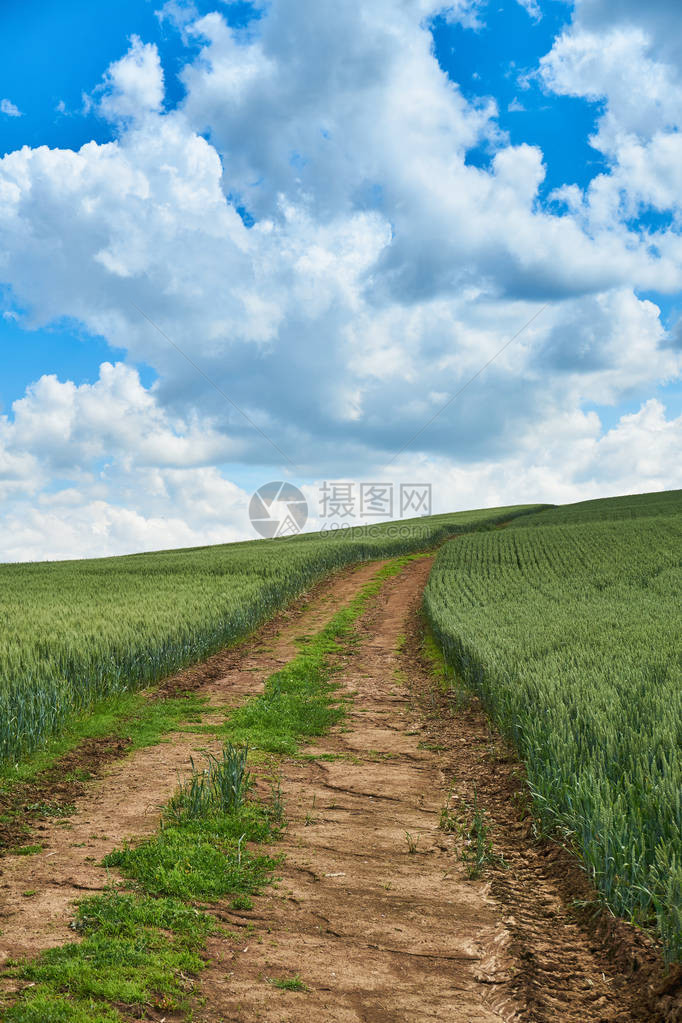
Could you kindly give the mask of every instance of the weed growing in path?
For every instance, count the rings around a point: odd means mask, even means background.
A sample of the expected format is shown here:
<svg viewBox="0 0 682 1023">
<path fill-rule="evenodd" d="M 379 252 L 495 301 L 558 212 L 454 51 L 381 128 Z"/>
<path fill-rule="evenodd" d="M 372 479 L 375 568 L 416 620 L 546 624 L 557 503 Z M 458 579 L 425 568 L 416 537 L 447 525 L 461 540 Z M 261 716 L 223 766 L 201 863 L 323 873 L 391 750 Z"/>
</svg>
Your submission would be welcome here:
<svg viewBox="0 0 682 1023">
<path fill-rule="evenodd" d="M 405 836 L 408 848 L 408 854 L 415 854 L 417 851 L 419 836 L 414 836 L 410 833 L 406 831 Z"/>
<path fill-rule="evenodd" d="M 151 1004 L 161 1011 L 186 1012 L 194 985 L 192 979 L 204 966 L 202 951 L 207 936 L 220 930 L 213 917 L 193 904 L 214 901 L 226 894 L 234 895 L 233 905 L 242 909 L 251 908 L 251 896 L 271 880 L 275 860 L 247 849 L 245 842 L 263 842 L 275 836 L 278 828 L 272 808 L 247 801 L 246 751 L 226 745 L 221 758 L 212 757 L 202 772 L 193 765 L 192 773 L 167 806 L 157 834 L 133 848 L 128 846 L 108 854 L 103 863 L 116 867 L 132 884 L 133 891 L 112 890 L 81 902 L 72 927 L 84 937 L 82 942 L 49 950 L 33 962 L 15 967 L 10 974 L 34 985 L 3 1017 L 9 1023 L 111 1023 L 122 1020 L 117 1007 L 125 1007 L 127 1015 L 140 1016 Z"/>
<path fill-rule="evenodd" d="M 494 852 L 485 810 L 479 806 L 477 793 L 474 788 L 474 802 L 471 808 L 472 816 L 471 823 L 463 829 L 462 833 L 466 843 L 461 855 L 461 859 L 467 866 L 467 874 L 470 879 L 476 879 L 481 876 L 486 866 L 496 864 L 506 865 L 504 858 Z"/>
<path fill-rule="evenodd" d="M 269 978 L 268 983 L 277 988 L 284 990 L 306 992 L 310 990 L 297 973 L 294 977 L 288 978 Z"/>
<path fill-rule="evenodd" d="M 251 778 L 247 768 L 248 746 L 237 748 L 228 741 L 224 745 L 221 758 L 216 757 L 210 753 L 206 755 L 207 766 L 200 771 L 191 758 L 191 774 L 189 779 L 181 785 L 178 791 L 169 804 L 169 815 L 178 818 L 203 818 L 212 810 L 227 814 L 238 810 L 242 805 L 251 785 Z"/>
</svg>

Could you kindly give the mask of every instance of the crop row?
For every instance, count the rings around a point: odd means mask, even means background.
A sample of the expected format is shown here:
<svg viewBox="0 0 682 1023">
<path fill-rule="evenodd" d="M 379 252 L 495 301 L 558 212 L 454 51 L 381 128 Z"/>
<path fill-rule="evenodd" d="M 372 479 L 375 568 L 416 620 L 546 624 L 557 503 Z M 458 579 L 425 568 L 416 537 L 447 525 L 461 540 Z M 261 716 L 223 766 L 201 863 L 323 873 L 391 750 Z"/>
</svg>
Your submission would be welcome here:
<svg viewBox="0 0 682 1023">
<path fill-rule="evenodd" d="M 466 536 L 446 545 L 438 556 L 424 598 L 431 624 L 449 662 L 478 695 L 525 762 L 537 809 L 545 820 L 571 835 L 591 876 L 614 911 L 638 923 L 656 923 L 669 959 L 682 958 L 682 631 L 680 627 L 680 585 L 682 581 L 682 515 L 640 515 L 616 521 L 588 510 L 590 522 L 529 527 L 524 518 L 505 530 Z M 673 502 L 657 501 L 667 511 Z"/>
</svg>

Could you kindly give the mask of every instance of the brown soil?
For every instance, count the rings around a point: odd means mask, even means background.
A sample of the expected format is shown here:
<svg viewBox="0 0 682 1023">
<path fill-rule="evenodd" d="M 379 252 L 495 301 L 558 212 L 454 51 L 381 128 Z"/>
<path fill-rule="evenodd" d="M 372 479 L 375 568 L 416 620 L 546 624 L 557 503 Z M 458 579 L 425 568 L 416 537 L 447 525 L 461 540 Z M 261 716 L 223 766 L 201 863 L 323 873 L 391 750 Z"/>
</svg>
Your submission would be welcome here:
<svg viewBox="0 0 682 1023">
<path fill-rule="evenodd" d="M 30 781 L 15 782 L 0 794 L 0 857 L 9 850 L 35 842 L 35 832 L 44 831 L 44 825 L 35 822 L 47 817 L 61 817 L 68 815 L 76 799 L 82 796 L 86 790 L 85 780 L 99 776 L 106 764 L 123 756 L 129 748 L 129 741 L 120 737 L 103 737 L 81 741 L 77 747 L 57 759 L 52 765 Z"/>
<path fill-rule="evenodd" d="M 256 899 L 253 911 L 234 912 L 227 901 L 215 911 L 236 938 L 211 939 L 211 963 L 199 981 L 202 999 L 195 1009 L 196 1023 L 358 1023 L 391 1023 L 516 1021 L 570 1023 L 682 1020 L 678 987 L 662 992 L 656 948 L 623 924 L 605 926 L 604 917 L 577 910 L 573 903 L 594 898 L 575 862 L 561 847 L 534 839 L 530 819 L 524 816 L 522 771 L 492 731 L 475 700 L 460 708 L 440 693 L 420 655 L 418 607 L 431 559 L 416 560 L 387 584 L 358 626 L 359 641 L 342 661 L 338 678 L 355 696 L 345 726 L 307 750 L 311 758 L 283 759 L 281 784 L 289 825 L 272 852 L 285 855 L 278 885 Z M 151 832 L 186 760 L 200 745 L 196 734 L 178 734 L 162 745 L 138 752 L 113 766 L 79 798 L 70 822 L 44 824 L 44 852 L 34 857 L 7 856 L 2 862 L 5 900 L 0 925 L 5 955 L 27 954 L 74 937 L 68 929 L 73 899 L 107 884 L 99 859 L 122 839 Z M 224 664 L 196 670 L 197 687 L 224 705 L 259 690 L 263 679 L 296 652 L 295 637 L 320 628 L 378 568 L 375 564 L 340 576 L 303 612 L 226 657 Z M 465 829 L 471 824 L 474 792 L 486 812 L 495 858 L 478 880 L 468 877 L 466 836 L 438 828 L 445 802 Z M 281 990 L 273 982 L 301 975 L 307 991 Z"/>
</svg>

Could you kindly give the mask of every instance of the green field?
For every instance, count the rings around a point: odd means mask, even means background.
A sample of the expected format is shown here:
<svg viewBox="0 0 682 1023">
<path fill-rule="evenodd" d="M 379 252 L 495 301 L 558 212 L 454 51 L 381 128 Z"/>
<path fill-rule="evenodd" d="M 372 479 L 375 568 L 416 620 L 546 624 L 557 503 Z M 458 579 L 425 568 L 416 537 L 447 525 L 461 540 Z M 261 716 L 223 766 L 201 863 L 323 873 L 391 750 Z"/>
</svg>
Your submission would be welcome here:
<svg viewBox="0 0 682 1023">
<path fill-rule="evenodd" d="M 437 639 L 458 675 L 477 692 L 503 733 L 513 742 L 525 762 L 538 814 L 573 840 L 591 877 L 614 911 L 637 923 L 656 924 L 669 959 L 682 957 L 682 491 L 582 503 L 526 516 L 502 530 L 466 536 L 445 545 L 438 556 L 425 593 L 425 607 Z"/>
<path fill-rule="evenodd" d="M 553 509 L 538 505 L 466 512 L 358 529 L 330 536 L 317 535 L 87 561 L 0 566 L 0 765 L 11 765 L 64 733 L 74 721 L 89 721 L 102 699 L 117 707 L 122 694 L 139 690 L 239 639 L 325 575 L 348 564 L 442 546 L 425 592 L 425 608 L 438 642 L 461 680 L 474 689 L 526 764 L 538 816 L 573 842 L 592 879 L 614 911 L 637 923 L 656 925 L 669 959 L 682 959 L 682 644 L 680 586 L 682 579 L 682 491 L 587 502 Z"/>
<path fill-rule="evenodd" d="M 314 533 L 288 539 L 260 541 L 104 559 L 0 566 L 0 765 L 41 747 L 74 717 L 105 697 L 141 688 L 238 640 L 320 578 L 350 563 L 433 547 L 451 535 L 510 518 L 527 509 L 518 507 L 458 513 L 352 530 L 324 537 Z"/>
</svg>

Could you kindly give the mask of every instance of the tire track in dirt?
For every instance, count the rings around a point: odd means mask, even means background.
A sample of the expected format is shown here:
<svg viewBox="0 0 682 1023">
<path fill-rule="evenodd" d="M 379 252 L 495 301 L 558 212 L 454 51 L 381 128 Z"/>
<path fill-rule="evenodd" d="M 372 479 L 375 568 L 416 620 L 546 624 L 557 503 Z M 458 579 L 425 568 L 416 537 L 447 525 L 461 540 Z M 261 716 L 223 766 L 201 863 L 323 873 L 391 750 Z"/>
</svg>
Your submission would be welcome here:
<svg viewBox="0 0 682 1023">
<path fill-rule="evenodd" d="M 570 905 L 571 895 L 545 861 L 546 845 L 535 850 L 515 810 L 494 819 L 494 839 L 509 858 L 521 851 L 509 868 L 495 867 L 483 880 L 471 880 L 459 857 L 461 837 L 440 831 L 438 824 L 453 781 L 470 804 L 475 786 L 492 798 L 500 764 L 486 755 L 491 735 L 484 715 L 474 707 L 454 717 L 419 655 L 417 613 L 431 560 L 416 561 L 387 584 L 359 625 L 360 643 L 341 663 L 340 681 L 356 696 L 345 727 L 307 750 L 311 759 L 283 760 L 281 783 L 288 823 L 284 838 L 271 852 L 285 855 L 279 886 L 258 898 L 254 911 L 234 913 L 225 903 L 219 917 L 238 937 L 210 942 L 211 965 L 201 980 L 202 1003 L 195 1011 L 199 1023 L 417 1023 L 446 1020 L 452 1023 L 511 1021 L 578 1023 L 633 1019 L 634 992 L 626 971 L 613 966 L 592 929 L 581 925 Z M 274 983 L 300 976 L 308 991 L 283 990 Z M 402 656 L 395 651 L 407 633 L 407 646 Z"/>
<path fill-rule="evenodd" d="M 555 841 L 538 836 L 523 767 L 491 724 L 476 698 L 465 691 L 444 693 L 439 688 L 423 684 L 430 673 L 421 656 L 421 625 L 415 616 L 410 627 L 405 655 L 413 701 L 421 707 L 426 742 L 439 751 L 444 773 L 454 781 L 450 804 L 456 812 L 467 804 L 471 813 L 473 792 L 483 809 L 493 848 L 493 860 L 485 874 L 511 938 L 510 951 L 516 963 L 508 986 L 525 1007 L 519 1018 L 534 1023 L 562 1021 L 613 1023 L 677 1023 L 682 1021 L 682 976 L 679 968 L 665 971 L 660 947 L 650 935 L 611 915 L 600 903 L 574 852 Z"/>
<path fill-rule="evenodd" d="M 158 825 L 161 809 L 177 786 L 178 776 L 189 766 L 189 758 L 204 750 L 217 751 L 223 743 L 193 733 L 172 733 L 158 745 L 142 749 L 105 766 L 101 777 L 86 786 L 69 818 L 36 825 L 33 836 L 22 841 L 42 844 L 42 852 L 29 856 L 7 854 L 0 861 L 0 961 L 38 954 L 41 950 L 76 939 L 69 925 L 73 912 L 73 902 L 88 892 L 104 890 L 109 878 L 100 860 L 123 840 L 150 835 Z M 213 707 L 234 706 L 260 690 L 266 678 L 297 654 L 296 637 L 321 629 L 387 562 L 379 561 L 348 568 L 316 586 L 305 600 L 278 615 L 238 647 L 226 650 L 203 663 L 168 679 L 162 688 L 168 694 L 189 689 L 208 697 Z M 12 982 L 3 982 L 4 990 L 12 988 Z"/>
</svg>

